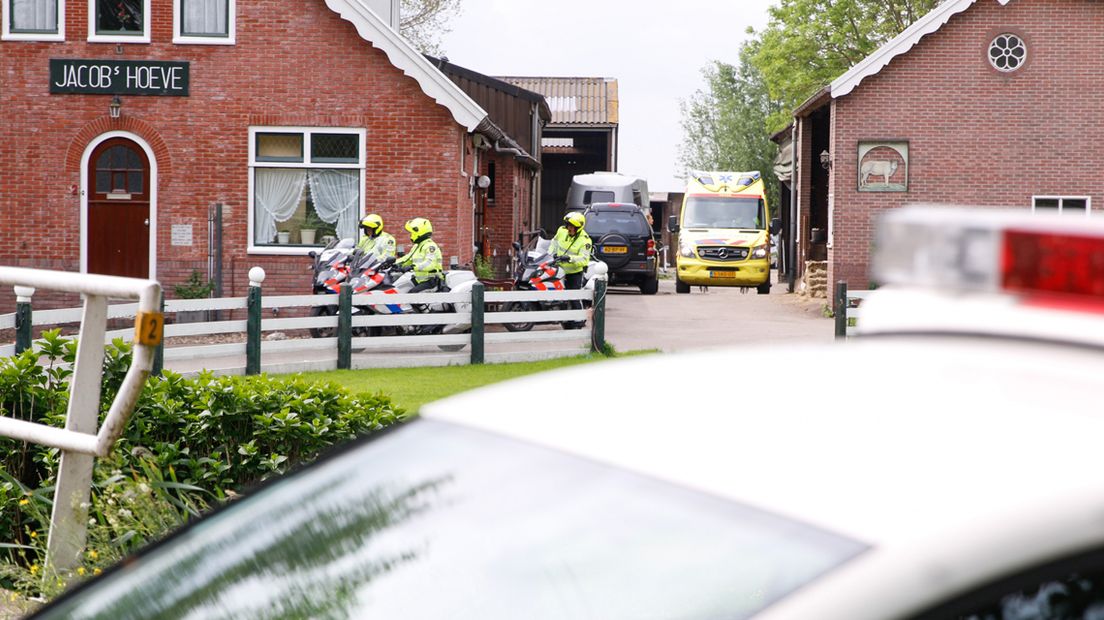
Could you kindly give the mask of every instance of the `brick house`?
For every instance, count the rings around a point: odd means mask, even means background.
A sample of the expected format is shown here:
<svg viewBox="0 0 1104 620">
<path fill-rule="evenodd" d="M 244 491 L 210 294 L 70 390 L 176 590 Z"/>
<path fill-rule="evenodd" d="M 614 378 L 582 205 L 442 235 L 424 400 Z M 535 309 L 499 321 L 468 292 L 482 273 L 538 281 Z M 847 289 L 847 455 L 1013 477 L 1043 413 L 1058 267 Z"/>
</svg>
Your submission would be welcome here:
<svg viewBox="0 0 1104 620">
<path fill-rule="evenodd" d="M 894 39 L 849 70 L 795 111 L 797 239 L 802 260 L 827 260 L 830 282 L 846 280 L 851 288 L 866 286 L 873 222 L 879 213 L 911 203 L 940 203 L 1056 210 L 1086 218 L 1103 203 L 1099 172 L 1104 165 L 1104 129 L 1094 120 L 1104 115 L 1104 60 L 1099 51 L 1104 25 L 1104 7 L 1092 0 L 946 0 Z"/>
<path fill-rule="evenodd" d="M 308 252 L 330 236 L 353 236 L 364 212 L 379 212 L 401 243 L 408 240 L 401 224 L 415 215 L 431 218 L 445 255 L 463 263 L 473 258 L 475 179 L 480 173 L 477 142 L 486 139 L 487 113 L 396 33 L 399 0 L 4 0 L 0 38 L 0 166 L 0 264 L 156 278 L 169 292 L 193 272 L 220 274 L 222 295 L 244 295 L 249 267 L 259 265 L 267 271 L 266 290 L 279 293 L 309 292 Z"/>
<path fill-rule="evenodd" d="M 475 140 L 479 174 L 475 190 L 474 226 L 476 251 L 493 264 L 498 276 L 507 278 L 510 264 L 510 245 L 523 233 L 539 227 L 542 174 L 541 144 L 544 128 L 551 120 L 551 112 L 544 96 L 504 81 L 453 64 L 444 59 L 430 58 L 432 62 L 488 113 L 488 117 L 478 128 L 480 138 Z"/>
</svg>

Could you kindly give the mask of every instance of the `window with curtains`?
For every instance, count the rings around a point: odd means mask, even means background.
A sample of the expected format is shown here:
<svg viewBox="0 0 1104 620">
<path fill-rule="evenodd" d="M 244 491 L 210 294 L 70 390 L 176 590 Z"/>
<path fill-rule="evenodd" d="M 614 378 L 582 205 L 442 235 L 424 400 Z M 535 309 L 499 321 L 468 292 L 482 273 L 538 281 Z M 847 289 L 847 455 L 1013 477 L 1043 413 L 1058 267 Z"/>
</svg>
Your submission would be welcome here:
<svg viewBox="0 0 1104 620">
<path fill-rule="evenodd" d="M 365 130 L 349 128 L 319 128 L 253 127 L 249 129 L 250 147 L 251 191 L 250 203 L 251 249 L 271 253 L 295 253 L 327 243 L 332 238 L 357 238 L 357 224 L 363 210 L 363 179 L 365 160 Z"/>
<path fill-rule="evenodd" d="M 227 44 L 234 42 L 235 17 L 235 0 L 174 0 L 174 43 Z"/>
<path fill-rule="evenodd" d="M 41 40 L 63 40 L 63 32 L 64 0 L 1 0 L 3 8 L 3 31 L 2 35 L 4 39 Z"/>
</svg>

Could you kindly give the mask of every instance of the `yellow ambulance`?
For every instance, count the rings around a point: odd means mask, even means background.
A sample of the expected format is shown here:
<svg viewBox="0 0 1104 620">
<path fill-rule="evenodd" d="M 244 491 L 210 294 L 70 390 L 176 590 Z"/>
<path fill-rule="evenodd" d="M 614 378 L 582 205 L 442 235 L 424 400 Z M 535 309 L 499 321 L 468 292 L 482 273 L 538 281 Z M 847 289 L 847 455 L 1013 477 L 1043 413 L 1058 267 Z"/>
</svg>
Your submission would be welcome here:
<svg viewBox="0 0 1104 620">
<path fill-rule="evenodd" d="M 770 290 L 771 234 L 777 234 L 781 227 L 781 221 L 771 216 L 761 172 L 692 171 L 689 177 L 681 213 L 670 218 L 669 231 L 678 234 L 676 293 L 689 293 L 692 286 L 756 287 L 758 294 L 768 294 Z"/>
</svg>

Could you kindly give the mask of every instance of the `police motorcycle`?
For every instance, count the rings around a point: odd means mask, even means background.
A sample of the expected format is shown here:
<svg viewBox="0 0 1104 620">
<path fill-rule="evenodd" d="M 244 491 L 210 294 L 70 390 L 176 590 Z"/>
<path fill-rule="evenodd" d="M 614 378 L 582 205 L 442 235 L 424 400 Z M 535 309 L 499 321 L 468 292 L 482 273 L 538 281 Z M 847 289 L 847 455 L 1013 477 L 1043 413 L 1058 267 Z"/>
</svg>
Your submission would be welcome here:
<svg viewBox="0 0 1104 620">
<path fill-rule="evenodd" d="M 564 283 L 566 274 L 562 267 L 550 254 L 551 239 L 546 239 L 543 229 L 529 233 L 532 247 L 524 250 L 520 242 L 513 243 L 517 265 L 515 272 L 513 290 L 525 290 L 548 291 L 567 290 Z M 514 312 L 550 310 L 572 310 L 574 302 L 557 300 L 555 301 L 517 301 L 508 303 L 503 311 Z M 595 282 L 609 271 L 607 265 L 602 261 L 592 259 L 584 272 L 584 290 L 595 291 Z M 531 330 L 536 322 L 508 322 L 503 324 L 508 331 L 514 332 Z M 564 329 L 579 329 L 585 326 L 585 321 L 565 321 L 560 323 Z M 584 302 L 584 307 L 589 307 L 590 302 Z"/>
<path fill-rule="evenodd" d="M 385 296 L 390 295 L 410 293 L 415 285 L 413 271 L 400 271 L 394 267 L 394 258 L 382 261 L 376 260 L 368 264 L 366 273 L 371 273 L 364 282 L 357 280 L 353 283 L 354 295 L 365 293 L 373 297 L 380 296 L 380 302 L 385 302 Z M 362 307 L 363 312 L 382 315 L 425 313 L 471 313 L 471 301 L 462 302 L 398 303 L 373 303 Z M 383 328 L 373 328 L 371 335 L 415 335 L 464 333 L 470 331 L 471 323 L 454 323 L 443 325 L 408 325 Z M 443 272 L 437 288 L 425 293 L 440 292 L 470 293 L 473 286 L 478 280 L 473 271 L 453 269 Z M 465 345 L 438 345 L 442 350 L 455 351 L 461 350 Z"/>
<path fill-rule="evenodd" d="M 311 251 L 307 254 L 313 259 L 312 267 L 313 275 L 313 295 L 337 295 L 340 291 L 340 287 L 354 275 L 356 264 L 363 255 L 357 251 L 355 242 L 350 238 L 333 240 L 320 252 Z M 310 311 L 310 316 L 331 316 L 337 314 L 337 304 L 324 306 L 313 306 Z M 336 329 L 328 326 L 327 328 L 310 328 L 309 332 L 313 338 L 334 337 Z"/>
</svg>

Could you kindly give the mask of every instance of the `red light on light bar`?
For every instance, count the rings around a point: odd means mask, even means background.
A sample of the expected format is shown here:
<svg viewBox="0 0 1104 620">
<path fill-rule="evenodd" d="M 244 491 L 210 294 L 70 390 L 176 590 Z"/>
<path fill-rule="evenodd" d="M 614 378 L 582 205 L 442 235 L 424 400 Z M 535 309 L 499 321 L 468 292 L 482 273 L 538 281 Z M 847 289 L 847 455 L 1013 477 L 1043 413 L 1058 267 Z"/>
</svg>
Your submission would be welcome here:
<svg viewBox="0 0 1104 620">
<path fill-rule="evenodd" d="M 1104 238 L 1009 230 L 1004 232 L 1001 254 L 1001 287 L 1009 292 L 1054 294 L 1093 298 L 1098 302 L 1104 299 Z"/>
</svg>

